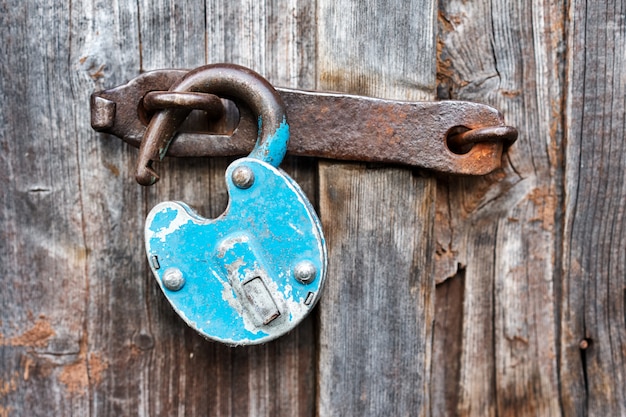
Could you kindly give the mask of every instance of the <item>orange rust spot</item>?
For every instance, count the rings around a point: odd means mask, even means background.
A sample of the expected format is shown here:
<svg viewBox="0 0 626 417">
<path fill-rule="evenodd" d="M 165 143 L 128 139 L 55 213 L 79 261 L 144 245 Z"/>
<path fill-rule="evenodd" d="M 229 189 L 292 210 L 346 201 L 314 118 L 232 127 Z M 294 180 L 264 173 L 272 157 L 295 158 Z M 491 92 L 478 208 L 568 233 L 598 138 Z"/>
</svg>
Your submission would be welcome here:
<svg viewBox="0 0 626 417">
<path fill-rule="evenodd" d="M 93 353 L 89 355 L 88 363 L 89 375 L 91 377 L 92 383 L 96 385 L 100 383 L 102 379 L 102 374 L 109 366 L 107 360 L 103 359 L 101 353 Z"/>
<path fill-rule="evenodd" d="M 100 353 L 90 353 L 86 355 L 87 346 L 83 338 L 78 359 L 74 362 L 64 367 L 57 379 L 66 386 L 69 394 L 80 394 L 85 392 L 90 385 L 96 385 L 101 382 L 103 373 L 109 366 L 108 362 L 104 359 Z"/>
<path fill-rule="evenodd" d="M 19 375 L 17 372 L 14 372 L 11 377 L 10 381 L 5 381 L 0 378 L 0 399 L 4 398 L 9 394 L 16 391 L 18 387 L 17 383 Z M 0 405 L 0 417 L 8 417 L 14 409 L 11 407 L 7 407 Z"/>
<path fill-rule="evenodd" d="M 113 164 L 108 162 L 104 162 L 104 165 L 115 177 L 119 177 L 120 172 L 118 167 L 117 167 Z"/>
<path fill-rule="evenodd" d="M 143 351 L 138 347 L 134 344 L 133 343 L 130 347 L 130 359 L 133 360 L 139 357 L 143 354 Z"/>
<path fill-rule="evenodd" d="M 79 359 L 78 361 L 72 364 L 65 366 L 59 377 L 59 381 L 67 386 L 67 391 L 72 394 L 77 394 L 85 392 L 89 384 L 87 366 L 86 361 Z"/>
<path fill-rule="evenodd" d="M 444 31 L 449 32 L 454 32 L 455 28 L 453 24 L 458 22 L 454 21 L 441 10 L 438 10 L 438 22 Z"/>
<path fill-rule="evenodd" d="M 79 63 L 81 64 L 84 64 L 87 59 L 87 57 L 82 57 L 79 59 Z"/>
<path fill-rule="evenodd" d="M 530 344 L 529 343 L 528 339 L 524 337 L 518 335 L 514 335 L 512 336 L 505 335 L 505 337 L 508 341 L 513 342 L 520 342 L 526 345 Z"/>
<path fill-rule="evenodd" d="M 13 408 L 11 407 L 7 407 L 0 405 L 0 417 L 9 417 L 11 412 L 13 411 Z"/>
<path fill-rule="evenodd" d="M 97 80 L 104 77 L 104 71 L 105 65 L 103 64 L 94 72 L 89 74 L 90 76 L 93 80 Z"/>
<path fill-rule="evenodd" d="M 447 34 L 452 33 L 456 31 L 456 26 L 460 25 L 463 21 L 463 17 L 456 15 L 447 15 L 439 9 L 438 14 L 438 21 L 440 29 L 439 33 L 436 38 L 436 77 L 438 87 L 444 87 L 453 91 L 468 85 L 469 81 L 461 79 L 460 74 L 455 69 L 452 60 L 448 58 L 447 47 L 445 41 Z"/>
<path fill-rule="evenodd" d="M 22 363 L 23 361 L 24 370 L 23 377 L 24 381 L 28 381 L 30 374 L 30 370 L 31 368 L 34 364 L 34 362 L 30 357 L 26 356 L 24 361 L 23 359 Z"/>
<path fill-rule="evenodd" d="M 44 319 L 39 319 L 33 327 L 22 334 L 11 338 L 6 338 L 0 333 L 0 346 L 13 346 L 36 347 L 44 347 L 47 345 L 48 339 L 55 335 L 55 333 L 48 321 Z"/>
<path fill-rule="evenodd" d="M 17 385 L 18 373 L 14 372 L 9 381 L 5 381 L 1 379 L 0 380 L 0 398 L 4 397 L 10 393 L 11 393 L 17 390 Z"/>
<path fill-rule="evenodd" d="M 521 95 L 521 91 L 519 90 L 501 90 L 501 93 L 504 97 L 513 98 L 518 96 Z"/>
<path fill-rule="evenodd" d="M 546 230 L 551 230 L 554 224 L 555 219 L 554 218 L 557 202 L 556 196 L 547 189 L 545 188 L 534 188 L 526 198 L 536 206 L 539 211 L 538 215 L 530 221 L 539 221 L 542 223 L 542 227 Z"/>
</svg>

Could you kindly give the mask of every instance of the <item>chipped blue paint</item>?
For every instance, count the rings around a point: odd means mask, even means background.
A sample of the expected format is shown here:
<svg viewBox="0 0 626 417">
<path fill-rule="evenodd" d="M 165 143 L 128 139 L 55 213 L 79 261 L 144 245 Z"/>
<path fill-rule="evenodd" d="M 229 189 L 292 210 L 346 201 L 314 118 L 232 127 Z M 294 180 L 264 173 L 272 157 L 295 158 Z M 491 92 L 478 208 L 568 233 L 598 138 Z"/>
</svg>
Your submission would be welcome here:
<svg viewBox="0 0 626 417">
<path fill-rule="evenodd" d="M 254 148 L 250 153 L 249 157 L 264 161 L 276 167 L 281 163 L 286 153 L 290 135 L 289 126 L 284 115 L 283 120 L 280 125 L 273 134 L 270 135 L 263 141 L 259 138 Z M 262 117 L 259 115 L 258 122 L 259 132 L 262 132 Z"/>
<path fill-rule="evenodd" d="M 202 218 L 182 202 L 165 202 L 158 205 L 148 215 L 145 231 L 147 258 L 158 257 L 158 263 L 151 263 L 152 270 L 163 292 L 177 313 L 192 327 L 205 337 L 232 345 L 263 343 L 280 336 L 295 327 L 311 310 L 317 301 L 325 279 L 327 264 L 326 246 L 319 221 L 311 205 L 297 184 L 282 171 L 267 163 L 254 158 L 242 158 L 232 163 L 227 170 L 226 179 L 230 200 L 228 208 L 224 214 L 213 220 Z M 273 301 L 280 314 L 267 324 L 263 324 L 259 306 L 251 303 L 245 284 L 259 276 L 265 286 L 253 286 L 263 290 L 252 299 L 264 299 L 271 313 Z M 318 272 L 317 276 L 310 284 L 302 284 L 293 277 L 293 268 L 303 260 L 312 261 Z M 254 172 L 255 180 L 249 189 L 239 189 L 232 182 L 231 176 L 234 169 L 244 164 Z M 163 273 L 169 268 L 179 268 L 187 282 L 180 291 L 171 291 L 164 287 L 162 281 Z M 310 292 L 314 299 L 308 304 L 304 304 Z"/>
</svg>

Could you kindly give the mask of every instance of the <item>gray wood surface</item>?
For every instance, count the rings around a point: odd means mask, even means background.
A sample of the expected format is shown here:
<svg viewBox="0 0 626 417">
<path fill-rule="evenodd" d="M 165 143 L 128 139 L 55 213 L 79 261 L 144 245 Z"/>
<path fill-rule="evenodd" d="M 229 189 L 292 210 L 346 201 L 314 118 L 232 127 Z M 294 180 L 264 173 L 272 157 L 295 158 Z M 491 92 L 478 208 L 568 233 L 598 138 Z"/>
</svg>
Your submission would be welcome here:
<svg viewBox="0 0 626 417">
<path fill-rule="evenodd" d="M 163 298 L 146 266 L 142 228 L 149 207 L 166 198 L 186 201 L 207 216 L 218 216 L 227 205 L 223 176 L 228 160 L 171 160 L 159 165 L 163 180 L 148 191 L 132 181 L 136 151 L 111 138 L 94 133 L 89 125 L 89 96 L 92 91 L 121 84 L 147 69 L 179 67 L 190 68 L 209 62 L 234 62 L 254 68 L 278 85 L 313 89 L 315 81 L 310 56 L 314 50 L 314 9 L 306 2 L 201 2 L 137 2 L 107 3 L 30 1 L 2 5 L 2 106 L 1 117 L 3 201 L 0 230 L 3 254 L 0 269 L 3 283 L 0 331 L 0 416 L 168 415 L 301 416 L 313 415 L 315 396 L 315 342 L 313 317 L 281 340 L 259 347 L 235 350 L 205 341 L 186 327 Z M 290 159 L 283 165 L 314 199 L 317 187 L 314 162 Z"/>
<path fill-rule="evenodd" d="M 623 0 L 584 1 L 430 1 L 281 0 L 97 2 L 37 0 L 6 0 L 0 10 L 0 416 L 334 416 L 338 415 L 555 416 L 626 416 L 626 274 L 625 229 L 626 5 Z M 173 67 L 186 68 L 223 61 L 250 66 L 279 86 L 339 91 L 399 99 L 463 99 L 491 104 L 503 112 L 508 123 L 519 128 L 521 137 L 505 157 L 503 169 L 483 178 L 437 177 L 403 168 L 289 158 L 282 165 L 301 185 L 321 213 L 330 251 L 328 283 L 316 314 L 288 335 L 265 346 L 231 349 L 204 340 L 184 325 L 160 293 L 146 265 L 142 233 L 145 214 L 156 203 L 169 198 L 186 201 L 208 217 L 218 216 L 228 204 L 222 175 L 230 160 L 203 158 L 165 161 L 157 166 L 163 180 L 148 190 L 133 182 L 136 151 L 117 139 L 94 133 L 89 125 L 89 93 L 123 83 L 145 70 Z"/>
<path fill-rule="evenodd" d="M 319 416 L 360 415 L 425 415 L 429 412 L 428 377 L 430 373 L 431 329 L 433 319 L 432 234 L 434 215 L 435 181 L 431 178 L 423 178 L 405 169 L 328 162 L 320 165 L 320 212 L 329 245 L 329 276 L 320 309 L 320 322 L 318 376 Z M 430 0 L 369 2 L 366 7 L 355 1 L 318 0 L 318 88 L 396 99 L 427 99 L 433 97 L 435 90 L 434 16 L 436 3 Z"/>
<path fill-rule="evenodd" d="M 624 74 L 626 63 L 626 1 L 616 1 L 590 3 L 575 1 L 570 14 L 572 23 L 568 31 L 567 78 L 569 82 L 567 94 L 564 194 L 564 235 L 562 246 L 561 347 L 561 376 L 564 414 L 573 416 L 626 415 L 626 225 L 625 212 L 626 190 L 625 183 L 626 163 L 626 81 Z"/>
<path fill-rule="evenodd" d="M 507 122 L 519 128 L 521 136 L 504 161 L 503 169 L 483 178 L 443 178 L 438 182 L 437 261 L 437 299 L 447 296 L 450 279 L 464 278 L 464 292 L 452 298 L 460 307 L 454 320 L 436 316 L 435 342 L 448 339 L 451 331 L 461 342 L 458 365 L 448 383 L 457 387 L 459 395 L 448 395 L 444 384 L 433 385 L 433 401 L 439 406 L 465 416 L 561 415 L 558 372 L 558 331 L 559 249 L 559 196 L 561 192 L 564 94 L 563 79 L 563 43 L 565 16 L 562 3 L 524 1 L 516 3 L 504 1 L 462 3 L 445 1 L 440 3 L 439 26 L 438 93 L 440 97 L 486 102 L 503 111 Z"/>
<path fill-rule="evenodd" d="M 464 307 L 456 316 L 436 316 L 434 346 L 451 338 L 450 332 L 461 336 L 460 363 L 444 365 L 432 375 L 438 381 L 450 374 L 460 394 L 451 396 L 443 383 L 433 385 L 433 403 L 462 415 L 568 415 L 625 415 L 624 355 L 625 343 L 624 302 L 623 197 L 624 95 L 624 2 L 572 2 L 566 10 L 562 2 L 495 2 L 440 2 L 438 92 L 440 97 L 485 101 L 504 111 L 508 122 L 520 128 L 520 139 L 510 152 L 503 170 L 481 179 L 442 179 L 438 182 L 437 245 L 437 298 L 451 299 Z M 449 280 L 461 276 L 465 279 L 464 292 L 451 292 Z"/>
</svg>

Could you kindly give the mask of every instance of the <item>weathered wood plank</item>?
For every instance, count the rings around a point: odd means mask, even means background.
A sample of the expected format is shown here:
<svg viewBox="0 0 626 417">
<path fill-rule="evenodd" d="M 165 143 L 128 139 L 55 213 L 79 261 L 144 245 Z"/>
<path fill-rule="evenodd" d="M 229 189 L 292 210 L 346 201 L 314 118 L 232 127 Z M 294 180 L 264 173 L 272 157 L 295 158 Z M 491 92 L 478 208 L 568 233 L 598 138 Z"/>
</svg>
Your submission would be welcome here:
<svg viewBox="0 0 626 417">
<path fill-rule="evenodd" d="M 561 363 L 561 380 L 564 416 L 626 415 L 626 324 L 625 320 L 626 256 L 625 182 L 626 164 L 625 148 L 626 128 L 626 79 L 623 74 L 626 63 L 626 3 L 622 1 L 588 2 L 575 1 L 570 4 L 568 37 L 567 72 L 568 85 L 566 118 L 565 211 L 563 249 Z"/>
<path fill-rule="evenodd" d="M 429 370 L 432 310 L 431 252 L 429 244 L 434 208 L 433 182 L 412 175 L 410 171 L 400 171 L 393 169 L 368 169 L 362 166 L 322 165 L 321 185 L 321 212 L 326 213 L 323 221 L 330 247 L 329 281 L 321 306 L 319 378 L 319 412 L 320 416 L 345 415 L 350 412 L 362 415 L 426 414 L 429 406 L 427 385 Z M 376 196 L 371 195 L 373 189 L 379 191 Z"/>
<path fill-rule="evenodd" d="M 503 169 L 485 178 L 445 178 L 438 182 L 437 263 L 437 281 L 441 282 L 464 269 L 463 333 L 459 379 L 459 392 L 457 403 L 457 414 L 472 416 L 523 415 L 560 415 L 558 374 L 557 295 L 559 284 L 557 243 L 559 228 L 557 224 L 561 160 L 563 92 L 562 85 L 562 44 L 564 33 L 564 4 L 554 1 L 524 1 L 515 3 L 504 1 L 462 2 L 452 0 L 439 2 L 438 95 L 442 98 L 455 98 L 486 102 L 503 111 L 508 123 L 520 129 L 520 138 L 510 151 Z M 447 395 L 439 391 L 434 396 Z"/>
<path fill-rule="evenodd" d="M 90 310 L 93 266 L 112 266 L 112 270 L 102 270 L 100 277 L 103 282 L 113 278 L 115 256 L 124 249 L 128 237 L 124 235 L 106 242 L 106 254 L 93 247 L 94 242 L 105 240 L 121 205 L 118 199 L 125 188 L 114 182 L 101 184 L 99 204 L 93 204 L 94 190 L 88 191 L 82 186 L 89 176 L 113 177 L 118 163 L 124 163 L 123 150 L 91 145 L 93 139 L 86 110 L 89 93 L 116 63 L 103 67 L 102 55 L 89 56 L 87 37 L 104 54 L 115 50 L 115 38 L 101 39 L 92 29 L 100 23 L 93 12 L 94 22 L 74 13 L 68 2 L 3 2 L 2 18 L 1 109 L 3 196 L 1 234 L 2 255 L 0 276 L 3 282 L 2 299 L 2 335 L 1 386 L 8 382 L 8 389 L 0 389 L 0 415 L 46 416 L 51 414 L 84 416 L 90 413 L 92 388 L 101 383 L 106 361 L 104 352 L 90 350 L 91 323 Z M 101 219 L 99 237 L 90 234 L 95 217 Z M 104 315 L 111 299 L 103 298 L 97 301 Z M 121 8 L 107 17 L 108 22 L 128 12 Z M 131 202 L 127 208 L 130 213 L 134 208 Z"/>
<path fill-rule="evenodd" d="M 465 271 L 461 270 L 457 275 L 446 280 L 436 287 L 435 314 L 435 324 L 433 333 L 431 390 L 431 415 L 454 416 L 458 414 L 459 392 L 459 380 L 461 359 L 463 330 L 463 299 L 465 283 L 464 279 Z"/>
<path fill-rule="evenodd" d="M 57 48 L 68 55 L 60 59 L 66 60 L 76 69 L 68 74 L 72 80 L 75 126 L 78 143 L 74 152 L 80 161 L 80 172 L 63 180 L 80 184 L 81 210 L 84 221 L 84 234 L 89 256 L 84 269 L 74 271 L 73 275 L 86 279 L 88 291 L 85 300 L 84 343 L 81 354 L 81 360 L 68 369 L 68 401 L 84 397 L 88 402 L 87 407 L 77 411 L 76 415 L 105 415 L 131 413 L 140 416 L 143 407 L 138 380 L 146 365 L 147 349 L 152 342 L 148 328 L 148 314 L 145 308 L 144 261 L 141 251 L 143 238 L 141 231 L 145 202 L 142 190 L 127 179 L 134 168 L 135 153 L 112 138 L 105 138 L 91 131 L 88 103 L 90 93 L 127 80 L 136 74 L 140 66 L 139 46 L 140 40 L 137 28 L 138 11 L 136 4 L 124 4 L 74 2 L 67 16 L 71 18 L 72 32 L 69 48 L 61 43 Z M 48 29 L 53 22 L 47 21 Z"/>
<path fill-rule="evenodd" d="M 70 4 L 36 0 L 2 4 L 2 52 L 0 129 L 3 201 L 0 222 L 2 252 L 0 264 L 2 283 L 16 276 L 7 290 L 0 291 L 3 309 L 0 325 L 0 415 L 255 415 L 311 415 L 314 410 L 314 373 L 315 345 L 312 319 L 284 339 L 259 348 L 229 349 L 205 341 L 186 328 L 163 299 L 146 268 L 142 232 L 145 213 L 157 200 L 176 198 L 186 200 L 210 217 L 221 213 L 227 204 L 223 176 L 228 161 L 190 160 L 166 161 L 159 167 L 164 175 L 158 189 L 144 190 L 132 180 L 136 152 L 115 139 L 107 139 L 90 130 L 87 102 L 91 91 L 120 84 L 148 69 L 168 67 L 192 67 L 210 61 L 231 61 L 252 66 L 279 85 L 310 88 L 314 87 L 314 11 L 306 1 L 269 1 L 259 9 L 257 2 L 229 3 L 222 15 L 211 12 L 219 5 L 195 1 L 178 4 L 163 2 L 112 3 L 75 1 Z M 310 195 L 316 195 L 315 163 L 304 159 L 291 161 L 287 167 Z M 208 38 L 217 26 L 226 33 L 218 53 Z M 258 24 L 243 44 L 240 29 L 256 18 Z"/>
<path fill-rule="evenodd" d="M 322 163 L 320 167 L 320 211 L 329 246 L 329 274 L 320 309 L 320 346 L 318 370 L 319 398 L 318 412 L 320 416 L 351 415 L 426 415 L 430 407 L 427 384 L 430 371 L 431 335 L 433 314 L 432 241 L 435 189 L 433 180 L 417 176 L 405 169 L 367 167 L 363 165 Z M 318 88 L 396 99 L 422 99 L 432 97 L 435 85 L 434 18 L 435 1 L 368 2 L 318 0 Z"/>
</svg>

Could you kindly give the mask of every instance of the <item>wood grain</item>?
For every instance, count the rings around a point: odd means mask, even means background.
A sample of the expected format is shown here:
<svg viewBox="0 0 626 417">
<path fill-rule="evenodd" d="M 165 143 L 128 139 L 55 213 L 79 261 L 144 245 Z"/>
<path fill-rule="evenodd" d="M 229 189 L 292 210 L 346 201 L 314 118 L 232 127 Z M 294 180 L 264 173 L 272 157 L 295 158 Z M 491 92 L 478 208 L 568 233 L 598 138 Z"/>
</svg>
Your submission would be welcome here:
<svg viewBox="0 0 626 417">
<path fill-rule="evenodd" d="M 133 202 L 131 189 L 114 175 L 128 161 L 123 148 L 104 142 L 95 146 L 95 136 L 90 129 L 87 107 L 89 91 L 100 86 L 110 70 L 115 71 L 117 63 L 104 66 L 106 54 L 116 50 L 115 37 L 103 39 L 97 35 L 97 26 L 129 12 L 121 7 L 109 16 L 93 13 L 89 20 L 63 2 L 4 2 L 2 8 L 2 108 L 1 112 L 2 174 L 2 259 L 0 263 L 2 282 L 2 351 L 0 384 L 2 388 L 0 414 L 9 416 L 88 415 L 93 404 L 92 389 L 103 382 L 103 373 L 107 366 L 107 353 L 91 346 L 96 319 L 91 314 L 92 302 L 97 303 L 99 314 L 106 316 L 115 292 L 120 290 L 125 280 L 114 273 L 125 267 L 125 277 L 133 274 L 127 263 L 132 256 L 133 237 L 124 232 L 111 234 L 123 212 L 130 215 L 127 231 L 140 226 L 132 218 L 139 208 Z M 98 53 L 89 55 L 86 39 L 98 44 Z M 98 287 L 107 283 L 112 292 L 98 295 Z M 121 197 L 126 192 L 130 202 L 124 211 Z M 91 179 L 97 187 L 86 189 L 83 184 Z M 100 335 L 108 331 L 95 326 Z M 98 279 L 93 279 L 96 268 L 99 272 Z M 119 328 L 122 334 L 129 328 Z M 123 78 L 124 69 L 117 73 Z"/>
<path fill-rule="evenodd" d="M 432 415 L 454 416 L 458 414 L 460 370 L 462 348 L 463 344 L 463 304 L 465 283 L 464 279 L 465 271 L 461 270 L 454 276 L 437 285 L 435 295 L 435 323 L 433 331 L 433 345 L 431 386 L 430 390 L 431 398 Z"/>
<path fill-rule="evenodd" d="M 432 233 L 435 191 L 434 180 L 417 176 L 407 169 L 384 168 L 353 164 L 321 163 L 320 168 L 320 211 L 329 246 L 329 275 L 320 308 L 319 396 L 319 416 L 356 415 L 372 416 L 393 415 L 427 415 L 430 406 L 427 386 L 430 367 L 433 310 L 432 251 Z M 318 88 L 397 99 L 430 98 L 434 92 L 434 1 L 391 2 L 375 1 L 362 4 L 357 1 L 318 1 Z"/>
<path fill-rule="evenodd" d="M 133 180 L 136 152 L 115 139 L 96 134 L 89 125 L 88 97 L 92 91 L 118 85 L 149 69 L 178 67 L 189 68 L 211 62 L 229 61 L 254 67 L 278 85 L 313 88 L 315 80 L 309 55 L 314 52 L 314 10 L 304 1 L 228 4 L 191 1 L 180 4 L 169 2 L 136 2 L 116 3 L 75 1 L 70 4 L 35 1 L 3 3 L 2 7 L 2 67 L 1 110 L 3 199 L 1 222 L 3 256 L 0 265 L 3 282 L 11 276 L 14 283 L 1 293 L 3 309 L 0 325 L 0 416 L 95 415 L 277 415 L 313 415 L 315 394 L 315 338 L 312 318 L 283 339 L 258 348 L 230 349 L 207 342 L 188 329 L 165 302 L 146 267 L 142 233 L 145 214 L 158 200 L 175 198 L 187 201 L 209 217 L 222 213 L 227 201 L 223 177 L 228 161 L 203 159 L 167 161 L 159 166 L 164 180 L 152 190 L 141 189 Z M 286 167 L 315 199 L 317 191 L 316 164 L 308 159 L 290 160 Z"/>
<path fill-rule="evenodd" d="M 626 3 L 622 1 L 590 2 L 573 1 L 569 16 L 567 68 L 568 90 L 565 158 L 563 259 L 561 332 L 561 378 L 564 414 L 573 416 L 626 415 L 626 327 L 625 312 L 626 266 L 625 189 L 626 158 L 624 152 L 626 148 L 626 81 L 623 70 L 626 64 Z"/>
<path fill-rule="evenodd" d="M 625 207 L 626 5 L 623 0 L 430 1 L 285 0 L 88 2 L 84 1 L 10 0 L 0 3 L 0 298 L 0 416 L 311 416 L 315 415 L 626 416 L 626 264 Z M 252 67 L 278 86 L 331 90 L 399 99 L 453 98 L 487 103 L 502 110 L 508 123 L 519 128 L 521 137 L 505 157 L 503 169 L 483 178 L 427 177 L 408 169 L 376 165 L 330 163 L 289 157 L 283 165 L 319 208 L 330 249 L 330 271 L 318 313 L 284 338 L 263 346 L 231 349 L 204 340 L 184 325 L 161 294 L 145 263 L 142 232 L 145 214 L 158 200 L 183 199 L 209 218 L 219 215 L 228 204 L 223 175 L 230 159 L 169 159 L 158 165 L 163 180 L 148 190 L 133 181 L 136 151 L 116 139 L 94 133 L 89 124 L 89 93 L 124 83 L 144 70 L 173 67 L 190 68 L 210 62 L 232 62 Z"/>
<path fill-rule="evenodd" d="M 438 182 L 436 279 L 440 283 L 464 270 L 465 277 L 459 379 L 448 384 L 458 384 L 460 391 L 456 401 L 456 413 L 463 416 L 560 415 L 558 368 L 558 293 L 559 286 L 558 245 L 560 227 L 558 223 L 563 139 L 562 111 L 564 107 L 563 68 L 564 11 L 562 3 L 546 1 L 521 1 L 460 2 L 451 0 L 439 2 L 438 69 L 438 97 L 485 102 L 503 111 L 506 121 L 520 130 L 520 137 L 508 154 L 503 169 L 483 178 L 443 178 Z M 443 385 L 433 385 L 435 398 L 445 395 Z"/>
</svg>

